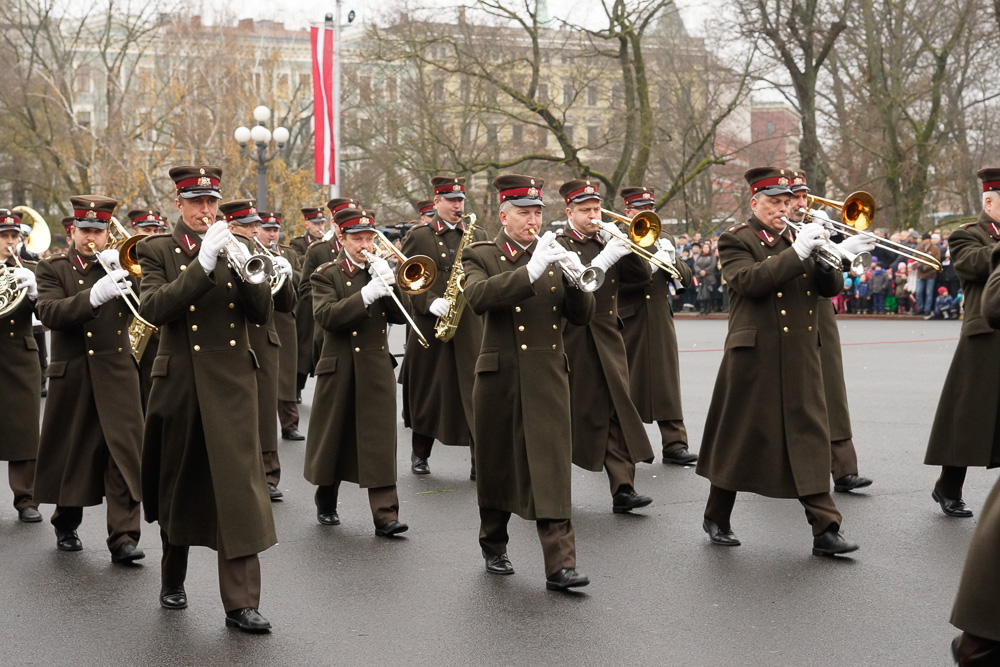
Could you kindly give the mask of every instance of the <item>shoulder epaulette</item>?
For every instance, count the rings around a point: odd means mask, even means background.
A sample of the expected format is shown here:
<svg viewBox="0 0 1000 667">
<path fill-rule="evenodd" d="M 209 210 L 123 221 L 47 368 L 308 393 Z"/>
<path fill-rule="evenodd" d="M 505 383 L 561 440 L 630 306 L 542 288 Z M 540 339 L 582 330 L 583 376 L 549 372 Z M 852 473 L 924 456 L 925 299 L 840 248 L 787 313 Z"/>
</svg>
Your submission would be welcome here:
<svg viewBox="0 0 1000 667">
<path fill-rule="evenodd" d="M 52 261 L 61 259 L 68 260 L 68 255 L 64 252 L 62 253 L 58 253 L 50 256 L 45 259 Z"/>
<path fill-rule="evenodd" d="M 338 262 L 334 261 L 329 261 L 319 266 L 313 273 L 323 273 L 330 268 L 338 264 Z"/>
<path fill-rule="evenodd" d="M 967 229 L 979 225 L 979 220 L 967 223 L 960 225 L 961 230 L 962 229 Z"/>
<path fill-rule="evenodd" d="M 745 222 L 735 224 L 726 230 L 729 232 L 734 233 L 744 228 L 748 228 L 749 224 Z"/>
<path fill-rule="evenodd" d="M 495 245 L 495 241 L 476 241 L 478 242 L 473 242 L 468 245 L 467 248 L 473 248 L 481 246 Z"/>
</svg>

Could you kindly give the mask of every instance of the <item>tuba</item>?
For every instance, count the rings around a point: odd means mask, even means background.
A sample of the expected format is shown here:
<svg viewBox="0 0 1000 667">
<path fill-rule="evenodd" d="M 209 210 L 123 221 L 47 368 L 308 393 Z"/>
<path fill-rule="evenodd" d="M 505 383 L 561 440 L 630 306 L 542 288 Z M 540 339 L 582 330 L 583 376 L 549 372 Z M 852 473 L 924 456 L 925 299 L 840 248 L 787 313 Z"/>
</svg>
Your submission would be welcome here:
<svg viewBox="0 0 1000 667">
<path fill-rule="evenodd" d="M 448 312 L 443 316 L 437 318 L 434 328 L 436 338 L 444 342 L 451 340 L 454 336 L 465 305 L 464 289 L 465 281 L 465 274 L 462 265 L 462 256 L 464 248 L 472 241 L 477 219 L 474 213 L 462 215 L 462 219 L 469 218 L 468 225 L 456 250 L 453 267 L 447 283 L 443 297 L 448 303 Z"/>
</svg>

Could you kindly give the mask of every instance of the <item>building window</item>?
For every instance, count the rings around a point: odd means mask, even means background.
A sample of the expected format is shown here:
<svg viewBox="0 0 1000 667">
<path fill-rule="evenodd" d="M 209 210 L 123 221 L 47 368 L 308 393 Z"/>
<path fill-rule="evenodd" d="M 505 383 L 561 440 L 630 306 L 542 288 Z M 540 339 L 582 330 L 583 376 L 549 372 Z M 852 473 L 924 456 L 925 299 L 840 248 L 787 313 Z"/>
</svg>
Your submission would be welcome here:
<svg viewBox="0 0 1000 667">
<path fill-rule="evenodd" d="M 766 135 L 771 137 L 774 133 L 774 122 L 772 121 L 767 121 L 766 126 Z"/>
<path fill-rule="evenodd" d="M 289 75 L 286 73 L 282 73 L 277 77 L 276 94 L 281 99 L 288 99 L 290 95 Z"/>
<path fill-rule="evenodd" d="M 445 98 L 444 81 L 439 79 L 433 83 L 432 92 L 432 100 L 439 102 L 444 102 Z"/>
<path fill-rule="evenodd" d="M 573 84 L 568 83 L 563 85 L 563 104 L 567 106 L 572 104 L 575 96 L 575 90 Z"/>
<path fill-rule="evenodd" d="M 593 107 L 599 105 L 599 90 L 596 85 L 592 85 L 588 87 L 588 105 Z"/>
<path fill-rule="evenodd" d="M 512 142 L 517 143 L 521 143 L 523 140 L 523 127 L 520 125 L 514 125 L 512 128 Z"/>
<path fill-rule="evenodd" d="M 587 129 L 587 138 L 588 146 L 593 147 L 597 146 L 600 141 L 600 127 L 591 125 Z"/>
<path fill-rule="evenodd" d="M 397 81 L 395 77 L 388 77 L 386 80 L 386 87 L 387 101 L 390 103 L 397 103 Z"/>
<path fill-rule="evenodd" d="M 372 93 L 371 80 L 370 76 L 359 76 L 359 95 L 362 103 L 370 103 L 372 100 Z"/>
<path fill-rule="evenodd" d="M 537 89 L 537 99 L 539 102 L 546 103 L 549 101 L 549 92 L 547 83 L 539 83 Z"/>
<path fill-rule="evenodd" d="M 77 111 L 75 115 L 77 123 L 82 127 L 87 128 L 91 127 L 92 119 L 92 115 L 91 111 Z"/>
<path fill-rule="evenodd" d="M 618 108 L 624 105 L 624 89 L 621 84 L 617 84 L 612 87 L 611 96 L 611 102 L 610 106 L 613 108 Z"/>
<path fill-rule="evenodd" d="M 565 125 L 564 128 L 564 132 L 569 143 L 573 143 L 574 129 L 572 125 Z"/>
<path fill-rule="evenodd" d="M 311 74 L 299 74 L 299 84 L 302 89 L 306 91 L 311 90 L 312 82 Z"/>
<path fill-rule="evenodd" d="M 548 132 L 546 128 L 540 127 L 536 129 L 536 144 L 541 150 L 547 147 L 548 136 Z"/>
<path fill-rule="evenodd" d="M 74 81 L 74 91 L 81 93 L 88 93 L 92 91 L 93 83 L 91 68 L 87 65 L 80 65 L 77 69 Z"/>
</svg>

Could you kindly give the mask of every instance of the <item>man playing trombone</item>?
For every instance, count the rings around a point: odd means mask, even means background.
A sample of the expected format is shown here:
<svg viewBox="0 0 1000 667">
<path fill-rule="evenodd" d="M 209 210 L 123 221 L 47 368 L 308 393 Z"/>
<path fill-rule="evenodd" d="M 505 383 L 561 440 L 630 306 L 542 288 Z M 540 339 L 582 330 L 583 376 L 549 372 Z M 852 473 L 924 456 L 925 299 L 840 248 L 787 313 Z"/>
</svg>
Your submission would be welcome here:
<svg viewBox="0 0 1000 667">
<path fill-rule="evenodd" d="M 140 451 L 143 423 L 139 376 L 129 340 L 128 271 L 119 268 L 118 250 L 105 249 L 109 238 L 108 228 L 118 201 L 102 196 L 71 196 L 74 220 L 69 251 L 40 261 L 37 267 L 39 320 L 52 331 L 52 353 L 47 373 L 51 383 L 42 422 L 35 482 L 35 501 L 57 504 L 52 519 L 59 551 L 79 551 L 83 547 L 77 533 L 85 507 L 99 505 L 107 498 L 108 545 L 113 563 L 128 563 L 145 557 L 137 545 L 140 535 Z"/>
<path fill-rule="evenodd" d="M 635 491 L 635 463 L 654 461 L 654 455 L 641 418 L 630 396 L 628 361 L 618 315 L 618 289 L 622 281 L 650 281 L 650 264 L 631 252 L 620 238 L 613 236 L 605 243 L 600 236 L 601 198 L 597 186 L 588 180 L 576 179 L 563 184 L 559 191 L 565 202 L 569 226 L 557 239 L 566 250 L 577 255 L 581 263 L 599 268 L 604 272 L 604 283 L 595 291 L 596 309 L 594 317 L 585 325 L 566 324 L 564 335 L 566 351 L 569 362 L 573 428 L 573 463 L 590 471 L 606 470 L 609 479 L 613 513 L 624 513 L 649 505 L 653 500 Z"/>
<path fill-rule="evenodd" d="M 786 218 L 792 197 L 789 171 L 761 166 L 747 171 L 745 177 L 751 189 L 751 217 L 747 222 L 735 225 L 721 235 L 718 244 L 723 273 L 731 292 L 729 331 L 707 418 L 696 471 L 712 483 L 702 525 L 713 544 L 732 547 L 741 544 L 731 528 L 731 515 L 739 491 L 780 498 L 798 498 L 813 529 L 813 555 L 830 556 L 858 549 L 840 534 L 841 517 L 830 494 L 830 441 L 822 379 L 817 316 L 818 297 L 838 294 L 843 283 L 841 269 L 813 259 L 814 253 L 829 243 L 826 230 L 818 223 L 803 224 L 794 234 Z"/>
</svg>

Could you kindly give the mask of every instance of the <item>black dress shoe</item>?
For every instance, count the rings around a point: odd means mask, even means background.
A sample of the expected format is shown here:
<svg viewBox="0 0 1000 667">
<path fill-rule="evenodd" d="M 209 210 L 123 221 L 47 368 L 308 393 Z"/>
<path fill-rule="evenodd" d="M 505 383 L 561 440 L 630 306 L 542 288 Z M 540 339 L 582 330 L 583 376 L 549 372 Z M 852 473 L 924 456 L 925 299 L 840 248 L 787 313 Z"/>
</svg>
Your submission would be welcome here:
<svg viewBox="0 0 1000 667">
<path fill-rule="evenodd" d="M 427 459 L 418 457 L 415 455 L 411 455 L 411 469 L 414 474 L 423 475 L 430 474 L 430 471 Z"/>
<path fill-rule="evenodd" d="M 953 659 L 959 667 L 995 667 L 1000 664 L 1000 642 L 993 640 L 972 636 L 967 633 L 963 633 L 952 640 L 951 647 Z"/>
<path fill-rule="evenodd" d="M 740 541 L 731 529 L 724 531 L 713 521 L 706 518 L 703 521 L 703 529 L 709 535 L 711 543 L 721 546 L 733 547 L 742 545 Z"/>
<path fill-rule="evenodd" d="M 470 475 L 469 477 L 471 481 L 476 481 L 476 469 L 475 465 L 472 465 L 470 469 Z"/>
<path fill-rule="evenodd" d="M 698 460 L 697 454 L 691 453 L 686 447 L 673 451 L 662 451 L 662 462 L 665 464 L 673 464 L 685 466 L 695 464 Z"/>
<path fill-rule="evenodd" d="M 301 390 L 297 390 L 296 395 L 296 404 L 300 404 L 302 403 L 302 399 Z"/>
<path fill-rule="evenodd" d="M 381 537 L 392 537 L 407 531 L 408 529 L 408 525 L 397 520 L 391 520 L 381 527 L 377 527 L 375 530 L 375 535 Z"/>
<path fill-rule="evenodd" d="M 613 497 L 613 513 L 627 513 L 634 509 L 649 506 L 652 502 L 652 498 L 647 496 L 640 495 L 629 485 L 621 485 Z"/>
<path fill-rule="evenodd" d="M 269 497 L 272 502 L 281 500 L 283 498 L 283 494 L 273 483 L 267 483 L 268 489 Z"/>
<path fill-rule="evenodd" d="M 257 634 L 270 632 L 272 625 L 256 609 L 250 608 L 245 608 L 226 613 L 226 626 L 237 628 L 243 632 Z"/>
<path fill-rule="evenodd" d="M 55 531 L 57 539 L 57 549 L 64 551 L 78 551 L 82 550 L 82 543 L 76 531 L 74 530 L 64 532 L 57 529 Z"/>
<path fill-rule="evenodd" d="M 558 573 L 546 578 L 546 588 L 549 590 L 564 591 L 571 588 L 587 586 L 590 582 L 589 578 L 585 575 L 578 573 L 574 568 L 563 568 Z"/>
<path fill-rule="evenodd" d="M 968 508 L 962 499 L 950 499 L 940 494 L 936 491 L 932 491 L 932 498 L 939 503 L 944 513 L 949 516 L 961 518 L 968 518 L 973 516 L 973 512 Z"/>
<path fill-rule="evenodd" d="M 47 390 L 46 386 L 43 385 L 40 389 L 40 397 L 42 398 L 46 398 L 47 396 Z"/>
<path fill-rule="evenodd" d="M 340 521 L 339 516 L 336 510 L 332 510 L 334 511 L 327 513 L 319 511 L 317 513 L 317 519 L 320 524 L 327 525 L 339 525 Z"/>
<path fill-rule="evenodd" d="M 488 555 L 484 553 L 486 568 L 488 573 L 500 575 L 510 575 L 514 573 L 514 568 L 506 553 L 498 555 Z"/>
<path fill-rule="evenodd" d="M 833 556 L 852 552 L 858 550 L 859 545 L 848 541 L 843 537 L 838 528 L 834 527 L 819 535 L 814 537 L 812 554 L 816 556 Z"/>
<path fill-rule="evenodd" d="M 186 593 L 183 587 L 171 587 L 161 586 L 160 598 L 160 603 L 163 608 L 173 610 L 185 609 L 187 605 Z"/>
<path fill-rule="evenodd" d="M 292 441 L 303 441 L 307 438 L 296 429 L 292 428 L 293 429 L 282 430 L 282 439 Z"/>
<path fill-rule="evenodd" d="M 36 507 L 31 507 L 29 506 L 19 510 L 18 517 L 21 522 L 28 523 L 36 523 L 42 521 L 42 516 Z"/>
<path fill-rule="evenodd" d="M 121 563 L 126 564 L 144 558 L 144 552 L 140 549 L 132 541 L 126 541 L 111 553 L 111 557 L 112 563 Z"/>
<path fill-rule="evenodd" d="M 854 474 L 848 474 L 838 479 L 834 480 L 834 491 L 843 493 L 870 486 L 873 482 L 871 479 Z"/>
</svg>

